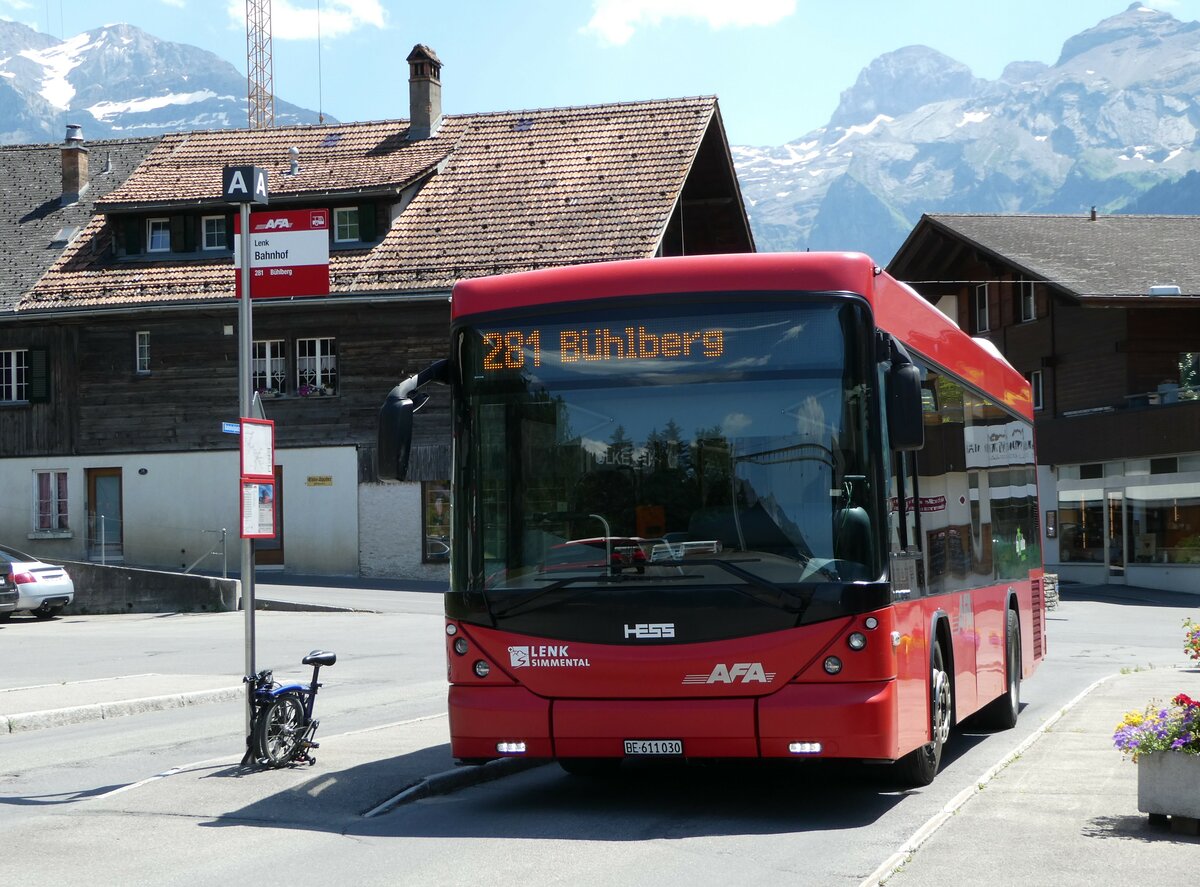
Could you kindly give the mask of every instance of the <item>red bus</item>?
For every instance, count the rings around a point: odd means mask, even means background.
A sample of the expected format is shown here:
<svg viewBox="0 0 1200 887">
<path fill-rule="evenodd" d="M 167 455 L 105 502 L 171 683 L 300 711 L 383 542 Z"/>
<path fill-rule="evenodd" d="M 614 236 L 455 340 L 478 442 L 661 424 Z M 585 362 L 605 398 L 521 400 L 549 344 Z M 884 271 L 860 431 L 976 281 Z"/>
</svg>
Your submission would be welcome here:
<svg viewBox="0 0 1200 887">
<path fill-rule="evenodd" d="M 1031 674 L 1046 652 L 1031 402 L 1029 385 L 993 348 L 966 335 L 931 304 L 856 252 L 679 257 L 595 264 L 461 281 L 453 290 L 450 358 L 410 378 L 391 392 L 380 416 L 380 476 L 404 477 L 413 412 L 429 396 L 416 390 L 432 379 L 450 385 L 453 423 L 451 580 L 445 600 L 452 753 L 468 763 L 513 756 L 557 760 L 570 772 L 604 770 L 629 757 L 848 759 L 895 763 L 902 782 L 925 785 L 935 777 L 952 725 L 967 718 L 1001 729 L 1017 723 L 1021 679 Z"/>
</svg>

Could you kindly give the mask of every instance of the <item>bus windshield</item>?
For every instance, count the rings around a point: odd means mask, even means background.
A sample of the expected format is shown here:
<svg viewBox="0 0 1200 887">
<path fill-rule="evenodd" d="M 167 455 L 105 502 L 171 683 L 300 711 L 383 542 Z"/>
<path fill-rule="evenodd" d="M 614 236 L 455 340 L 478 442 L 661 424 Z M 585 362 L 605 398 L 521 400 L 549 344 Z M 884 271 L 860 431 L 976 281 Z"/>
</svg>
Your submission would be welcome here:
<svg viewBox="0 0 1200 887">
<path fill-rule="evenodd" d="M 718 305 L 644 296 L 635 302 L 461 327 L 457 330 L 461 391 L 457 403 L 455 587 L 480 594 L 494 623 L 538 613 L 538 630 L 552 635 L 547 612 L 642 602 L 676 617 L 681 609 L 718 606 L 750 611 L 740 630 L 769 630 L 803 621 L 818 588 L 838 612 L 859 607 L 842 593 L 849 583 L 873 583 L 881 577 L 884 518 L 874 386 L 873 327 L 865 302 L 850 296 L 802 296 L 757 301 L 752 294 L 727 294 Z"/>
</svg>

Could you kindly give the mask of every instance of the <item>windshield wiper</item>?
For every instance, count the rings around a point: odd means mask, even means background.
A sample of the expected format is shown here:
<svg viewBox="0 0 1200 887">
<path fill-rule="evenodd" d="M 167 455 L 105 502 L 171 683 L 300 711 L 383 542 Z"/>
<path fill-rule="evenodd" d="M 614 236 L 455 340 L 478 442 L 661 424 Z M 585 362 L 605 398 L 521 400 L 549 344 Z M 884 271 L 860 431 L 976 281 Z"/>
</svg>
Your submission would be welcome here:
<svg viewBox="0 0 1200 887">
<path fill-rule="evenodd" d="M 609 584 L 616 584 L 628 581 L 633 581 L 633 577 L 616 574 L 609 574 L 566 577 L 556 579 L 542 578 L 538 580 L 553 583 L 532 593 L 519 598 L 506 606 L 492 611 L 493 619 L 506 616 L 543 597 L 571 585 L 582 582 Z M 679 574 L 652 577 L 655 581 L 664 579 L 674 581 L 691 577 Z M 603 566 L 595 570 L 606 570 Z M 642 574 L 638 574 L 639 578 L 645 578 Z"/>
<path fill-rule="evenodd" d="M 801 613 L 807 607 L 810 595 L 798 596 L 786 588 L 740 567 L 737 561 L 689 558 L 686 567 L 714 566 L 736 577 L 758 591 L 752 591 L 743 586 L 729 585 L 730 589 L 767 605 L 777 607 L 789 612 Z M 541 599 L 568 586 L 584 582 L 610 585 L 634 581 L 673 582 L 704 579 L 702 575 L 681 572 L 648 577 L 643 574 L 625 577 L 620 574 L 612 576 L 599 575 L 566 577 L 550 580 L 551 584 L 491 612 L 494 620 L 514 614 Z M 654 566 L 672 566 L 681 567 L 685 565 L 661 563 Z M 744 562 L 755 563 L 756 559 L 750 558 Z M 770 596 L 763 595 L 762 591 L 769 592 Z"/>
</svg>

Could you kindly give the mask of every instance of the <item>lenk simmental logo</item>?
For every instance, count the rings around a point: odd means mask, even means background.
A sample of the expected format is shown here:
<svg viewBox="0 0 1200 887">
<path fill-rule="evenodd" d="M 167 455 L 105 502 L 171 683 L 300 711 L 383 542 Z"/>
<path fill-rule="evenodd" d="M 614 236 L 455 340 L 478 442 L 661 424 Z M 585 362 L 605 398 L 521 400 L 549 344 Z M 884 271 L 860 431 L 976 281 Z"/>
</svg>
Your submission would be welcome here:
<svg viewBox="0 0 1200 887">
<path fill-rule="evenodd" d="M 514 668 L 526 668 L 590 667 L 590 661 L 586 658 L 572 658 L 569 653 L 569 645 L 531 645 L 529 646 L 509 646 L 508 650 L 510 657 L 510 665 Z"/>
</svg>

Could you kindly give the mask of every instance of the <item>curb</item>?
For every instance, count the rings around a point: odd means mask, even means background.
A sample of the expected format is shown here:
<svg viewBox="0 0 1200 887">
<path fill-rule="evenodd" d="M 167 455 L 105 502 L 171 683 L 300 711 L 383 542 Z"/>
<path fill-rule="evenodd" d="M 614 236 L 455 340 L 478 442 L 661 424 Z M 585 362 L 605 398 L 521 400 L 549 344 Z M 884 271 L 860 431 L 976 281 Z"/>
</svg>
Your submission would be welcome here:
<svg viewBox="0 0 1200 887">
<path fill-rule="evenodd" d="M 542 759 L 505 758 L 491 761 L 481 765 L 467 766 L 430 775 L 363 814 L 363 818 L 370 818 L 389 812 L 397 807 L 431 796 L 447 794 L 462 788 L 478 785 L 546 765 L 549 761 Z"/>
<path fill-rule="evenodd" d="M 319 604 L 313 604 L 289 601 L 267 600 L 256 598 L 255 603 L 255 611 L 297 612 L 327 612 L 350 613 L 377 613 L 378 611 L 368 609 Z"/>
<path fill-rule="evenodd" d="M 243 686 L 232 687 L 93 704 L 41 711 L 20 713 L 9 715 L 0 715 L 0 735 L 16 733 L 110 719 L 149 712 L 244 698 L 245 690 Z"/>
<path fill-rule="evenodd" d="M 969 786 L 953 798 L 911 835 L 898 849 L 861 883 L 858 887 L 878 887 L 885 884 L 892 876 L 901 871 L 910 857 L 971 799 L 981 792 L 991 780 L 1020 757 L 1070 711 L 1098 688 L 1109 681 L 1121 677 L 1125 672 L 1118 672 L 1098 679 L 1051 715 L 1035 730 L 997 763 L 983 773 Z"/>
</svg>

